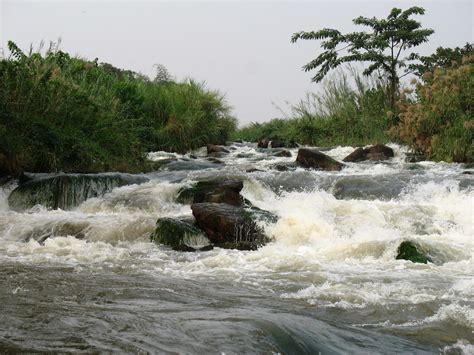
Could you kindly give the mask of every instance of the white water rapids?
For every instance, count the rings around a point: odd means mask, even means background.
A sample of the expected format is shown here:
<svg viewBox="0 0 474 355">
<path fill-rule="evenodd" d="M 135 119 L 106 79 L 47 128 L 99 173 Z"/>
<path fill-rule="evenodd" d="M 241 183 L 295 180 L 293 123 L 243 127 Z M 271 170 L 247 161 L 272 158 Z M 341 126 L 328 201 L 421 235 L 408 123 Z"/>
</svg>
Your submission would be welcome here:
<svg viewBox="0 0 474 355">
<path fill-rule="evenodd" d="M 22 213 L 10 211 L 7 197 L 17 184 L 13 181 L 0 189 L 0 300 L 5 318 L 0 327 L 0 350 L 13 351 L 135 351 L 222 352 L 315 352 L 329 353 L 352 352 L 419 352 L 474 353 L 474 210 L 472 169 L 463 165 L 431 162 L 404 163 L 405 149 L 394 144 L 395 157 L 386 162 L 349 163 L 341 172 L 325 172 L 294 168 L 283 172 L 272 168 L 276 165 L 294 162 L 297 150 L 292 149 L 292 158 L 274 156 L 249 144 L 235 144 L 222 160 L 225 164 L 208 163 L 204 157 L 179 163 L 185 157 L 161 152 L 151 153 L 149 158 L 156 161 L 173 156 L 179 159 L 176 167 L 149 174 L 150 182 L 116 188 L 105 196 L 90 199 L 70 211 L 50 210 L 38 205 Z M 179 189 L 197 180 L 216 176 L 244 177 L 242 195 L 259 208 L 273 212 L 280 219 L 274 224 L 261 224 L 274 241 L 256 251 L 239 251 L 216 248 L 210 252 L 180 253 L 152 243 L 148 240 L 158 217 L 191 216 L 191 207 L 174 201 Z M 434 262 L 421 265 L 396 258 L 398 245 L 405 240 L 416 242 Z M 339 161 L 352 151 L 352 147 L 338 147 L 325 152 Z M 25 319 L 18 315 L 26 302 L 35 310 Z M 199 161 L 208 164 L 206 169 L 191 170 Z M 74 334 L 74 340 L 67 340 L 60 327 Z M 108 300 L 111 308 L 94 308 Z M 165 304 L 176 313 L 167 317 Z M 46 309 L 59 325 L 45 315 Z M 261 170 L 246 174 L 249 167 Z M 99 295 L 94 292 L 103 287 L 104 291 Z M 97 280 L 97 288 L 88 289 Z M 57 289 L 66 280 L 65 288 Z"/>
</svg>

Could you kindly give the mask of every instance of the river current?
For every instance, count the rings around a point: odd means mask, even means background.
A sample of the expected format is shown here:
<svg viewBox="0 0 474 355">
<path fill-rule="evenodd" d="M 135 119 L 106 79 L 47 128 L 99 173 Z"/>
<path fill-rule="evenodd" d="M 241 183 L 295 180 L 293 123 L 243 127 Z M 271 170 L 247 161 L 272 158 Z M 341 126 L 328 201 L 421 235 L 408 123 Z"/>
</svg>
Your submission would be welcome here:
<svg viewBox="0 0 474 355">
<path fill-rule="evenodd" d="M 194 152 L 197 158 L 161 152 L 149 153 L 150 160 L 178 159 L 147 175 L 150 180 L 142 184 L 118 187 L 101 197 L 92 198 L 70 210 L 49 210 L 39 205 L 21 213 L 10 210 L 7 196 L 18 184 L 12 181 L 0 188 L 0 352 L 32 351 L 91 352 L 255 353 L 322 354 L 345 353 L 427 353 L 474 354 L 474 198 L 474 169 L 462 164 L 424 162 L 405 163 L 405 148 L 392 144 L 396 156 L 388 161 L 351 163 L 340 172 L 325 172 L 293 167 L 298 149 L 290 149 L 293 157 L 275 157 L 272 150 L 258 149 L 252 144 L 229 145 L 230 153 L 220 158 L 221 164 L 209 161 L 202 150 Z M 242 195 L 254 205 L 278 215 L 278 222 L 261 224 L 273 241 L 256 251 L 241 251 L 216 248 L 212 251 L 191 253 L 177 252 L 149 241 L 158 217 L 192 216 L 190 206 L 175 202 L 179 189 L 196 181 L 217 176 L 244 178 Z M 398 245 L 405 240 L 416 242 L 434 262 L 423 265 L 396 259 Z M 339 161 L 353 151 L 353 147 L 338 147 L 324 151 Z"/>
</svg>

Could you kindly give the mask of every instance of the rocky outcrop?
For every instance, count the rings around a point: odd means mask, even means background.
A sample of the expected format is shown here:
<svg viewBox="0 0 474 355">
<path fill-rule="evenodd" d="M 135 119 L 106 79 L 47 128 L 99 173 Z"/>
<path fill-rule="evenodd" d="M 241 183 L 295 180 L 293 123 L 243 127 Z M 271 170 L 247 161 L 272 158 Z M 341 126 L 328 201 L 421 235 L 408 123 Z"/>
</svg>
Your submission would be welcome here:
<svg viewBox="0 0 474 355">
<path fill-rule="evenodd" d="M 239 195 L 243 187 L 243 181 L 232 179 L 228 180 L 218 179 L 214 180 L 200 181 L 191 187 L 181 189 L 176 200 L 181 203 L 200 203 L 204 202 L 223 203 L 236 206 L 242 205 L 244 199 Z"/>
<path fill-rule="evenodd" d="M 171 218 L 161 218 L 157 220 L 155 230 L 150 237 L 151 241 L 157 244 L 161 244 L 169 246 L 174 250 L 181 251 L 193 251 L 200 250 L 210 244 L 209 240 L 203 235 L 202 231 L 193 225 L 185 221 Z"/>
<path fill-rule="evenodd" d="M 310 168 L 323 170 L 328 171 L 337 171 L 341 170 L 345 165 L 341 163 L 326 155 L 315 149 L 303 148 L 299 148 L 296 162 L 300 165 L 306 168 Z"/>
<path fill-rule="evenodd" d="M 264 138 L 263 138 L 258 141 L 257 146 L 259 148 L 268 148 L 269 144 L 269 140 Z"/>
<path fill-rule="evenodd" d="M 65 174 L 50 176 L 34 179 L 18 186 L 10 195 L 8 199 L 10 209 L 17 211 L 21 211 L 32 207 L 39 204 L 52 209 L 60 209 L 67 210 L 79 205 L 86 200 L 93 197 L 101 196 L 110 191 L 114 188 L 126 185 L 143 183 L 149 180 L 147 177 L 139 175 L 121 174 Z"/>
<path fill-rule="evenodd" d="M 207 152 L 208 156 L 213 156 L 217 155 L 218 156 L 222 154 L 223 153 L 229 153 L 229 151 L 223 147 L 221 146 L 210 144 L 209 144 L 205 147 L 207 147 Z"/>
<path fill-rule="evenodd" d="M 360 147 L 355 150 L 350 154 L 343 159 L 344 162 L 356 162 L 368 160 L 375 161 L 386 160 L 390 158 L 394 157 L 393 149 L 385 145 L 381 144 L 377 144 L 366 148 L 362 148 Z"/>
<path fill-rule="evenodd" d="M 433 261 L 430 258 L 420 252 L 417 247 L 413 242 L 409 241 L 403 241 L 398 248 L 397 253 L 396 259 L 402 259 L 411 261 L 415 263 L 422 263 L 426 264 Z"/>
<path fill-rule="evenodd" d="M 254 250 L 268 241 L 264 234 L 262 229 L 256 224 L 251 215 L 243 208 L 221 203 L 194 203 L 191 207 L 194 216 L 196 220 L 196 225 L 207 235 L 211 242 L 218 246 L 228 247 L 239 249 Z"/>
</svg>

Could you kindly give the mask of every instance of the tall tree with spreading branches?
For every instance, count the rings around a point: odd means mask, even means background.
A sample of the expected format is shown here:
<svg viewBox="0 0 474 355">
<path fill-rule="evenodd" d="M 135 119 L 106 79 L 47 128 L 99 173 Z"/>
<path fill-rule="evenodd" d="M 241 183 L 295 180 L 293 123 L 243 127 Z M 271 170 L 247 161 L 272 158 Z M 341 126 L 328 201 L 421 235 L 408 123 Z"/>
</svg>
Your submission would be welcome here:
<svg viewBox="0 0 474 355">
<path fill-rule="evenodd" d="M 421 23 L 411 18 L 412 15 L 422 15 L 426 12 L 423 8 L 415 6 L 403 11 L 398 8 L 393 8 L 386 19 L 369 18 L 361 16 L 354 19 L 353 24 L 367 26 L 371 30 L 342 34 L 339 30 L 326 28 L 316 31 L 294 33 L 291 39 L 292 44 L 301 40 L 322 40 L 321 46 L 324 51 L 316 58 L 302 67 L 305 72 L 317 70 L 316 74 L 311 81 L 320 82 L 330 70 L 349 62 L 363 62 L 370 63 L 363 73 L 368 76 L 377 71 L 386 75 L 388 82 L 388 90 L 391 108 L 394 108 L 399 89 L 400 79 L 412 72 L 409 63 L 419 58 L 418 54 L 410 53 L 402 58 L 403 53 L 410 48 L 415 47 L 427 41 L 429 36 L 435 31 L 431 29 L 421 28 Z"/>
</svg>

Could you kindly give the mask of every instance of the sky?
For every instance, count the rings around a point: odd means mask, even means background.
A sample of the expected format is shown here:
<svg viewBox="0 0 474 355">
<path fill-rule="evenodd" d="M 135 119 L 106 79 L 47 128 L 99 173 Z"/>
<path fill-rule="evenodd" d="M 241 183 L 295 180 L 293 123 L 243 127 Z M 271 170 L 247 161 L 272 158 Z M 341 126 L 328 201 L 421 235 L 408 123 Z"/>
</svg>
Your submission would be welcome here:
<svg viewBox="0 0 474 355">
<path fill-rule="evenodd" d="M 317 91 L 320 84 L 311 83 L 312 73 L 304 73 L 300 67 L 321 53 L 317 41 L 302 41 L 292 44 L 289 39 L 294 32 L 316 30 L 327 27 L 345 32 L 364 29 L 352 25 L 352 19 L 360 15 L 371 17 L 386 17 L 393 7 L 407 8 L 414 5 L 425 7 L 426 15 L 417 17 L 424 26 L 435 30 L 428 43 L 416 48 L 421 54 L 430 54 L 439 46 L 451 47 L 462 46 L 467 42 L 473 42 L 473 1 L 427 1 L 389 0 L 365 1 L 199 1 L 42 1 L 0 0 L 0 48 L 6 48 L 7 40 L 12 40 L 26 50 L 32 45 L 36 48 L 42 40 L 46 42 L 61 40 L 61 49 L 88 59 L 98 58 L 100 62 L 107 62 L 121 68 L 129 69 L 154 77 L 154 64 L 162 64 L 179 80 L 189 77 L 206 82 L 208 88 L 218 90 L 224 93 L 241 125 L 269 120 L 289 111 L 289 104 L 294 104 L 304 97 L 306 92 Z"/>
</svg>

